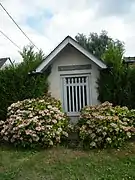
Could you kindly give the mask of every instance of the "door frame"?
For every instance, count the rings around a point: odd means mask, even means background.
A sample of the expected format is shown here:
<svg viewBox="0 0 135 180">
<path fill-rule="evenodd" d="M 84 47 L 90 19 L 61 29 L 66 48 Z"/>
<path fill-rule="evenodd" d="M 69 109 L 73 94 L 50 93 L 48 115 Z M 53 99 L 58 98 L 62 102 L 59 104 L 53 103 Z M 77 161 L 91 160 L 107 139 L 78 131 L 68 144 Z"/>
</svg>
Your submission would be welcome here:
<svg viewBox="0 0 135 180">
<path fill-rule="evenodd" d="M 61 94 L 62 106 L 63 110 L 68 114 L 66 115 L 71 116 L 79 116 L 80 112 L 75 112 L 71 113 L 71 112 L 69 113 L 67 112 L 66 111 L 66 110 L 67 108 L 64 102 L 64 99 L 67 97 L 64 97 L 64 93 L 65 89 L 66 85 L 65 87 L 64 81 L 63 79 L 67 77 L 83 77 L 87 76 L 88 78 L 88 89 L 87 87 L 88 93 L 87 91 L 88 95 L 88 105 L 91 105 L 92 103 L 92 95 L 91 88 L 92 90 L 91 85 L 92 85 L 91 81 L 92 79 L 91 77 L 91 73 L 78 73 L 74 74 L 61 74 L 60 77 L 61 86 L 60 89 Z M 67 100 L 66 101 L 67 103 Z"/>
</svg>

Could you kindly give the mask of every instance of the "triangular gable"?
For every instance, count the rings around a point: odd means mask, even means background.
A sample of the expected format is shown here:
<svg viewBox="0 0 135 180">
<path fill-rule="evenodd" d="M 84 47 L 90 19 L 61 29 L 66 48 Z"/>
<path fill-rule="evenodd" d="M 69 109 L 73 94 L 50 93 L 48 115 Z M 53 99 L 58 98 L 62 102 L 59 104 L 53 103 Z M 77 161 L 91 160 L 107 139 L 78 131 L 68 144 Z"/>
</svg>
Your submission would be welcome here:
<svg viewBox="0 0 135 180">
<path fill-rule="evenodd" d="M 67 36 L 52 52 L 47 56 L 41 64 L 37 67 L 36 72 L 42 72 L 52 61 L 68 44 L 70 44 L 84 55 L 87 57 L 97 65 L 101 68 L 103 69 L 107 68 L 106 64 L 100 60 L 98 59 L 93 55 L 86 50 L 80 45 L 79 45 L 77 41 L 76 41 L 72 38 L 69 36 Z"/>
</svg>

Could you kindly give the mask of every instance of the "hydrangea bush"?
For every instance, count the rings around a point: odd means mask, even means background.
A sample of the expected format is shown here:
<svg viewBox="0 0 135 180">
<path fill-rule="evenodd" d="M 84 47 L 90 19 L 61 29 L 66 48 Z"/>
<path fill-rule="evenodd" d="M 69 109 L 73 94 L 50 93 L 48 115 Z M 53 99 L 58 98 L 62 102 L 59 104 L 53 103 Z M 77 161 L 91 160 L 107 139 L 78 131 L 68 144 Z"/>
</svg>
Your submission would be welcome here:
<svg viewBox="0 0 135 180">
<path fill-rule="evenodd" d="M 69 124 L 67 116 L 62 112 L 62 110 L 60 102 L 56 100 L 49 95 L 48 95 L 43 98 L 33 99 L 28 99 L 14 103 L 8 108 L 8 117 L 6 121 L 5 122 L 1 121 L 0 123 L 1 129 L 1 135 L 2 139 L 8 142 L 12 143 L 16 145 L 20 145 L 24 147 L 36 147 L 34 146 L 50 147 L 52 146 L 60 143 L 62 138 L 67 137 L 68 137 L 68 132 Z"/>
<path fill-rule="evenodd" d="M 77 125 L 79 133 L 80 140 L 82 141 L 84 147 L 91 148 L 99 148 L 114 147 L 118 147 L 128 139 L 130 139 L 134 132 L 135 111 L 134 110 L 130 110 L 126 107 L 121 107 L 119 106 L 113 107 L 111 103 L 107 102 L 104 103 L 100 105 L 86 107 L 81 110 L 80 119 Z"/>
</svg>

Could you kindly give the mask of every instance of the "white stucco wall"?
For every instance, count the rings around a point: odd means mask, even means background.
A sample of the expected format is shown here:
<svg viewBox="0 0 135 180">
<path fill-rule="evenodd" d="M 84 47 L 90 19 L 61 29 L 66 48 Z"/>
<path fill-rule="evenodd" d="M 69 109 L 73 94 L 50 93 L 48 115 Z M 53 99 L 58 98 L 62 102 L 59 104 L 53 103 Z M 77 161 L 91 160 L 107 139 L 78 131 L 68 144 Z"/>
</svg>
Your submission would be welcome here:
<svg viewBox="0 0 135 180">
<path fill-rule="evenodd" d="M 99 67 L 86 57 L 73 47 L 69 46 L 68 45 L 53 61 L 52 66 L 51 73 L 48 78 L 48 79 L 50 86 L 50 91 L 53 97 L 54 97 L 62 101 L 62 97 L 61 80 L 60 75 L 69 74 L 89 73 L 91 74 L 90 77 L 90 91 L 91 97 L 90 101 L 92 105 L 97 104 L 99 104 L 98 98 L 97 85 L 97 79 L 99 76 Z M 58 71 L 58 66 L 75 65 L 84 65 L 86 64 L 91 64 L 92 68 L 88 70 L 79 70 L 69 71 Z"/>
</svg>

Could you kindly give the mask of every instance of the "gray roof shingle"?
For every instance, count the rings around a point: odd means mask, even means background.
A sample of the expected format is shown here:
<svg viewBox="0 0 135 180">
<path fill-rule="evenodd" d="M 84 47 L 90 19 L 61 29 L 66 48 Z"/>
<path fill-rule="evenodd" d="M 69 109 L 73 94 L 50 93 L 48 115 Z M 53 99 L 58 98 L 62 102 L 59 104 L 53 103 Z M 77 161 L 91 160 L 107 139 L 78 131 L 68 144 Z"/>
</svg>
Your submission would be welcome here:
<svg viewBox="0 0 135 180">
<path fill-rule="evenodd" d="M 9 58 L 0 58 L 0 68 L 2 68 L 2 67 L 6 62 Z"/>
</svg>

